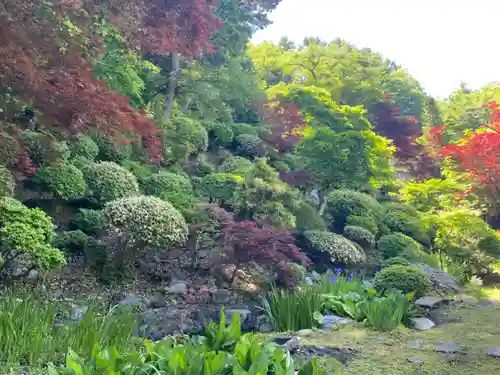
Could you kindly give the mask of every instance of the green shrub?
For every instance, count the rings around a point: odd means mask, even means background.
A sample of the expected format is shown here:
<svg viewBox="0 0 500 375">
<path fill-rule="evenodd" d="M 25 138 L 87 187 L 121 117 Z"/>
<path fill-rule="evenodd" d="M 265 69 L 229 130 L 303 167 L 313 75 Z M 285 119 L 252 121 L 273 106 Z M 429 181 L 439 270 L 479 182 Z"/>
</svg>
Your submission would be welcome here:
<svg viewBox="0 0 500 375">
<path fill-rule="evenodd" d="M 210 198 L 210 200 L 214 200 L 218 201 L 222 203 L 228 203 L 232 201 L 236 188 L 243 182 L 243 178 L 237 175 L 224 173 L 217 173 L 208 175 L 203 178 L 200 184 L 200 186 L 202 193 Z"/>
<path fill-rule="evenodd" d="M 199 121 L 185 116 L 180 116 L 173 119 L 171 124 L 166 131 L 166 136 L 169 141 L 166 147 L 166 155 L 171 154 L 170 158 L 174 158 L 179 161 L 184 161 L 190 155 L 197 155 L 207 150 L 208 144 L 208 135 L 207 130 L 203 127 Z"/>
<path fill-rule="evenodd" d="M 213 140 L 212 143 L 217 146 L 225 146 L 229 144 L 233 141 L 234 137 L 233 129 L 231 124 L 226 123 L 217 122 L 208 124 L 207 129 L 209 132 L 209 137 Z"/>
<path fill-rule="evenodd" d="M 53 246 L 68 254 L 79 254 L 84 253 L 85 245 L 89 238 L 89 236 L 79 229 L 74 231 L 68 231 L 57 233 L 53 242 Z"/>
<path fill-rule="evenodd" d="M 409 266 L 410 262 L 406 259 L 404 257 L 398 256 L 399 257 L 395 257 L 384 260 L 382 264 L 383 267 L 389 267 L 395 265 Z"/>
<path fill-rule="evenodd" d="M 158 198 L 147 196 L 138 196 L 118 199 L 107 204 L 104 210 L 105 222 L 117 231 L 127 242 L 131 247 L 148 245 L 157 248 L 167 248 L 173 245 L 184 243 L 188 232 L 187 225 L 182 214 L 169 203 Z"/>
<path fill-rule="evenodd" d="M 263 144 L 261 140 L 256 136 L 249 134 L 242 134 L 234 138 L 238 146 L 237 149 L 239 154 L 247 157 L 254 158 L 261 157 L 265 156 L 266 152 Z"/>
<path fill-rule="evenodd" d="M 428 239 L 425 234 L 421 226 L 419 218 L 411 216 L 404 212 L 400 211 L 391 211 L 386 214 L 384 218 L 383 222 L 391 232 L 399 232 L 411 237 L 420 242 L 427 243 Z"/>
<path fill-rule="evenodd" d="M 160 198 L 171 203 L 173 207 L 180 211 L 183 215 L 193 209 L 198 201 L 193 194 L 188 193 L 184 192 L 166 192 L 160 196 Z"/>
<path fill-rule="evenodd" d="M 234 137 L 236 137 L 240 135 L 247 134 L 255 136 L 258 136 L 258 128 L 255 126 L 249 124 L 243 123 L 233 123 L 232 126 L 232 131 L 234 135 Z"/>
<path fill-rule="evenodd" d="M 76 228 L 90 235 L 97 234 L 104 226 L 104 219 L 102 210 L 96 210 L 80 208 L 74 217 L 72 223 Z"/>
<path fill-rule="evenodd" d="M 396 257 L 406 252 L 416 252 L 420 250 L 418 243 L 411 238 L 401 233 L 395 233 L 391 234 L 385 235 L 378 240 L 377 247 L 382 253 L 386 259 Z"/>
<path fill-rule="evenodd" d="M 58 141 L 51 135 L 39 132 L 23 132 L 23 143 L 33 163 L 37 165 L 49 164 L 66 161 L 70 156 L 70 151 L 66 142 L 62 141 Z"/>
<path fill-rule="evenodd" d="M 323 219 L 319 214 L 316 208 L 305 202 L 301 201 L 292 208 L 292 212 L 296 219 L 296 228 L 303 232 L 313 230 L 327 230 L 327 226 Z"/>
<path fill-rule="evenodd" d="M 140 194 L 138 183 L 134 175 L 122 167 L 112 162 L 100 162 L 90 164 L 84 171 L 84 176 L 88 187 L 90 191 L 90 197 L 99 205 L 103 205 L 108 202 L 125 197 L 136 196 Z"/>
<path fill-rule="evenodd" d="M 67 200 L 72 200 L 84 196 L 86 191 L 87 186 L 82 171 L 72 164 L 64 163 L 60 163 L 58 164 L 50 165 L 41 167 L 37 172 L 35 176 L 42 184 L 60 198 Z"/>
<path fill-rule="evenodd" d="M 9 135 L 4 132 L 0 133 L 0 164 L 5 166 L 10 167 L 14 166 L 17 162 L 20 155 L 21 147 L 18 141 L 13 137 Z"/>
<path fill-rule="evenodd" d="M 192 194 L 192 186 L 188 178 L 184 177 L 184 176 L 168 172 L 162 171 L 155 174 L 151 174 L 143 180 L 143 184 L 144 190 L 146 194 L 155 196 L 160 197 L 165 194 L 170 193 L 177 193 Z"/>
<path fill-rule="evenodd" d="M 2 197 L 0 200 L 0 236 L 2 239 L 2 253 L 0 259 L 0 269 L 11 271 L 17 264 L 15 259 L 22 259 L 22 266 L 28 271 L 33 268 L 38 269 L 50 269 L 66 263 L 63 254 L 57 249 L 52 247 L 52 242 L 54 235 L 54 226 L 50 217 L 44 212 L 38 208 L 30 209 L 17 200 L 7 197 Z"/>
<path fill-rule="evenodd" d="M 151 167 L 148 165 L 137 161 L 129 160 L 125 160 L 121 163 L 122 167 L 123 167 L 129 171 L 135 176 L 138 181 L 142 181 L 150 175 L 152 174 Z"/>
<path fill-rule="evenodd" d="M 91 137 L 84 135 L 80 135 L 71 139 L 68 146 L 71 153 L 71 158 L 83 158 L 87 160 L 92 161 L 96 158 L 99 152 L 99 147 L 95 141 Z"/>
<path fill-rule="evenodd" d="M 406 294 L 414 292 L 416 296 L 422 296 L 432 289 L 432 283 L 425 271 L 418 267 L 414 267 L 399 265 L 394 265 L 383 269 L 377 273 L 374 280 L 374 284 L 377 290 L 398 290 Z"/>
<path fill-rule="evenodd" d="M 15 184 L 14 179 L 11 172 L 5 167 L 2 165 L 0 165 L 0 196 L 4 196 L 11 197 L 14 195 L 15 188 Z"/>
<path fill-rule="evenodd" d="M 98 145 L 99 151 L 97 156 L 97 160 L 111 162 L 119 164 L 130 157 L 132 153 L 132 148 L 130 144 L 118 144 L 113 142 L 109 139 L 101 136 L 93 137 L 94 142 Z"/>
<path fill-rule="evenodd" d="M 500 240 L 497 235 L 493 234 L 484 237 L 479 240 L 477 245 L 479 250 L 490 256 L 492 256 L 496 258 L 500 257 Z"/>
<path fill-rule="evenodd" d="M 272 162 L 272 166 L 276 171 L 281 172 L 286 172 L 290 171 L 290 166 L 289 168 L 288 164 L 283 161 L 279 160 L 276 160 Z"/>
<path fill-rule="evenodd" d="M 375 235 L 378 233 L 378 229 L 376 221 L 372 216 L 362 216 L 352 215 L 347 218 L 347 220 L 345 224 L 351 226 L 355 226 L 363 228 Z"/>
<path fill-rule="evenodd" d="M 417 218 L 419 215 L 418 211 L 413 207 L 407 204 L 395 202 L 388 202 L 383 204 L 384 208 L 389 212 L 402 212 L 412 217 L 413 217 Z"/>
<path fill-rule="evenodd" d="M 350 190 L 335 190 L 329 195 L 327 203 L 327 212 L 332 219 L 336 230 L 342 233 L 347 220 L 351 216 L 371 216 L 377 222 L 382 218 L 384 211 L 384 207 L 370 195 Z"/>
<path fill-rule="evenodd" d="M 295 332 L 302 329 L 308 329 L 320 325 L 315 319 L 315 313 L 319 312 L 321 308 L 321 295 L 312 288 L 307 287 L 291 290 L 272 287 L 266 297 L 262 298 L 260 306 L 272 323 L 275 329 L 280 332 Z"/>
<path fill-rule="evenodd" d="M 245 158 L 237 156 L 235 156 L 226 159 L 222 164 L 219 169 L 220 172 L 225 173 L 233 173 L 240 172 L 244 174 L 247 171 L 252 168 L 252 162 Z"/>
<path fill-rule="evenodd" d="M 375 238 L 373 234 L 369 231 L 361 227 L 347 225 L 344 229 L 344 236 L 348 239 L 359 244 L 364 248 L 372 248 L 375 243 Z"/>
<path fill-rule="evenodd" d="M 307 231 L 303 234 L 306 240 L 306 251 L 317 252 L 327 254 L 331 262 L 335 264 L 352 265 L 361 263 L 365 261 L 366 256 L 362 249 L 357 245 L 343 236 L 329 232 L 323 231 Z"/>
</svg>

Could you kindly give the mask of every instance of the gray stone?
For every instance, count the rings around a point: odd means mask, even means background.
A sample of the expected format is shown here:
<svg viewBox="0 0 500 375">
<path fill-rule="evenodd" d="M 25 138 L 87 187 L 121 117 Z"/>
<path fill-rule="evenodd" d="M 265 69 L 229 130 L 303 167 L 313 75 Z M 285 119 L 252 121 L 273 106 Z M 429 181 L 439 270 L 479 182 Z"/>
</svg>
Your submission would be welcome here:
<svg viewBox="0 0 500 375">
<path fill-rule="evenodd" d="M 188 291 L 188 286 L 187 282 L 183 281 L 174 281 L 167 287 L 167 291 L 170 293 L 175 294 L 186 294 Z"/>
<path fill-rule="evenodd" d="M 423 331 L 425 331 L 431 329 L 435 327 L 435 323 L 431 320 L 427 318 L 412 318 L 410 320 L 416 330 Z"/>
<path fill-rule="evenodd" d="M 462 303 L 469 305 L 477 305 L 479 300 L 474 297 L 467 295 L 460 295 L 455 298 L 456 303 L 457 302 Z"/>
<path fill-rule="evenodd" d="M 324 318 L 323 323 L 323 329 L 330 329 L 332 326 L 337 325 L 344 325 L 353 323 L 354 321 L 350 319 L 334 315 L 326 315 L 322 318 Z"/>
<path fill-rule="evenodd" d="M 435 347 L 436 352 L 445 353 L 457 353 L 461 351 L 461 349 L 459 345 L 453 342 L 442 342 Z"/>
<path fill-rule="evenodd" d="M 410 357 L 406 359 L 408 360 L 407 361 L 411 363 L 420 365 L 424 363 L 426 361 L 422 358 L 416 357 Z"/>
<path fill-rule="evenodd" d="M 227 290 L 221 289 L 223 290 L 219 290 L 213 293 L 211 297 L 214 304 L 226 304 L 230 301 L 231 295 L 229 291 Z"/>
<path fill-rule="evenodd" d="M 27 276 L 27 280 L 31 281 L 35 281 L 37 280 L 39 276 L 39 272 L 36 270 L 30 270 Z"/>
<path fill-rule="evenodd" d="M 248 320 L 249 320 L 252 314 L 251 310 L 247 309 L 230 309 L 225 311 L 226 319 L 226 324 L 230 324 L 232 320 L 232 316 L 237 313 L 241 314 L 240 315 L 240 321 L 242 325 Z"/>
<path fill-rule="evenodd" d="M 303 329 L 296 332 L 296 335 L 300 337 L 306 337 L 311 335 L 314 334 L 315 331 L 311 329 Z"/>
<path fill-rule="evenodd" d="M 165 299 L 162 295 L 158 294 L 155 295 L 145 300 L 146 305 L 150 308 L 156 309 L 157 308 L 162 308 L 167 306 L 167 303 Z"/>
<path fill-rule="evenodd" d="M 131 293 L 125 296 L 118 304 L 119 306 L 126 307 L 131 307 L 136 306 L 144 310 L 146 306 L 144 299 L 141 296 Z"/>
<path fill-rule="evenodd" d="M 258 332 L 267 333 L 272 332 L 274 328 L 270 318 L 264 315 L 262 315 L 257 318 L 256 325 L 256 329 Z"/>
<path fill-rule="evenodd" d="M 488 355 L 493 357 L 500 358 L 500 347 L 493 347 L 488 350 Z"/>
<path fill-rule="evenodd" d="M 436 308 L 443 304 L 443 303 L 447 302 L 447 300 L 441 297 L 429 296 L 418 298 L 415 302 L 416 305 L 423 308 L 429 308 L 431 309 Z"/>
<path fill-rule="evenodd" d="M 423 350 L 425 346 L 425 344 L 417 342 L 411 342 L 413 343 L 408 343 L 407 347 L 410 349 L 417 350 Z"/>
<path fill-rule="evenodd" d="M 281 337 L 277 337 L 270 340 L 270 341 L 275 343 L 279 346 L 284 348 L 291 352 L 295 350 L 300 347 L 300 341 L 299 337 L 295 336 L 283 336 Z"/>
<path fill-rule="evenodd" d="M 152 310 L 148 310 L 141 314 L 141 317 L 143 322 L 140 334 L 143 337 L 154 337 L 158 339 L 175 333 L 195 334 L 202 331 L 203 327 L 190 316 L 190 314 L 183 309 L 171 307 L 165 307 Z"/>
<path fill-rule="evenodd" d="M 446 272 L 433 268 L 425 264 L 411 265 L 413 266 L 417 266 L 423 269 L 427 274 L 433 283 L 434 289 L 439 290 L 445 292 L 459 292 L 460 288 L 457 281 L 455 277 Z"/>
<path fill-rule="evenodd" d="M 384 335 L 379 335 L 375 337 L 375 340 L 382 342 L 386 341 L 387 339 L 388 341 L 388 337 Z"/>
<path fill-rule="evenodd" d="M 70 319 L 74 321 L 81 321 L 88 310 L 88 307 L 86 306 L 82 306 L 80 307 L 74 307 L 71 312 Z"/>
<path fill-rule="evenodd" d="M 312 271 L 311 276 L 311 278 L 315 281 L 320 281 L 322 280 L 322 276 L 318 273 L 316 271 Z"/>
</svg>

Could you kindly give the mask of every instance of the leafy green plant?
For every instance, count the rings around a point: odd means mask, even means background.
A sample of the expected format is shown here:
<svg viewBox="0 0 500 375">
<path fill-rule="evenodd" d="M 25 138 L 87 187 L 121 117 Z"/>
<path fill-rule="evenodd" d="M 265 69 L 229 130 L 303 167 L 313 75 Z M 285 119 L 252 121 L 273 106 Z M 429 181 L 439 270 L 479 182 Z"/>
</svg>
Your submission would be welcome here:
<svg viewBox="0 0 500 375">
<path fill-rule="evenodd" d="M 406 259 L 403 257 L 397 256 L 399 257 L 395 257 L 384 260 L 382 264 L 383 267 L 389 267 L 395 265 L 409 266 L 410 262 Z"/>
<path fill-rule="evenodd" d="M 84 250 L 85 245 L 89 238 L 87 234 L 80 230 L 73 231 L 68 231 L 57 233 L 55 237 L 53 242 L 53 246 L 63 251 L 68 254 L 81 254 Z"/>
<path fill-rule="evenodd" d="M 375 242 L 375 236 L 369 231 L 361 227 L 356 226 L 346 225 L 344 229 L 344 236 L 350 240 L 357 243 L 365 249 L 374 247 Z"/>
<path fill-rule="evenodd" d="M 420 248 L 417 242 L 411 238 L 401 233 L 394 233 L 385 235 L 380 238 L 377 244 L 377 248 L 381 251 L 386 259 L 396 257 L 401 255 L 402 253 L 407 252 L 411 253 L 414 252 L 419 252 Z"/>
<path fill-rule="evenodd" d="M 5 167 L 1 165 L 0 166 L 0 196 L 3 196 L 12 197 L 14 193 L 15 187 L 15 185 L 13 177 L 11 172 Z"/>
<path fill-rule="evenodd" d="M 307 286 L 293 290 L 279 289 L 274 286 L 272 286 L 266 297 L 261 298 L 261 308 L 271 321 L 274 327 L 279 331 L 296 331 L 303 329 L 311 328 L 317 326 L 318 324 L 314 317 L 315 312 L 319 312 L 321 308 L 321 295 L 314 289 Z"/>
<path fill-rule="evenodd" d="M 155 196 L 160 197 L 166 193 L 183 193 L 188 194 L 192 193 L 192 186 L 188 178 L 182 175 L 164 171 L 154 174 L 149 175 L 148 177 L 144 178 L 142 183 L 144 190 L 146 194 Z"/>
<path fill-rule="evenodd" d="M 305 246 L 304 250 L 311 254 L 311 258 L 321 257 L 322 256 L 328 258 L 332 264 L 353 265 L 361 263 L 366 259 L 366 255 L 361 247 L 343 236 L 333 233 L 325 231 L 318 231 L 307 231 L 304 233 L 305 241 Z"/>
<path fill-rule="evenodd" d="M 361 308 L 366 318 L 366 325 L 376 330 L 383 331 L 390 331 L 400 326 L 409 315 L 411 306 L 409 302 L 413 297 L 413 294 L 405 295 L 398 293 L 391 293 L 385 296 L 372 298 L 368 299 L 361 304 Z"/>
<path fill-rule="evenodd" d="M 226 316 L 224 311 L 221 311 L 219 325 L 212 321 L 204 328 L 203 336 L 199 337 L 201 344 L 205 346 L 207 351 L 234 351 L 236 345 L 242 335 L 241 331 L 240 316 L 239 312 L 232 315 L 230 325 L 226 327 Z"/>
<path fill-rule="evenodd" d="M 78 135 L 80 136 L 73 137 L 70 141 L 68 145 L 71 153 L 71 158 L 82 158 L 88 161 L 93 161 L 97 156 L 99 152 L 99 147 L 95 141 L 91 137 L 84 135 Z"/>
<path fill-rule="evenodd" d="M 72 164 L 66 163 L 59 163 L 57 164 L 44 166 L 38 170 L 35 177 L 40 183 L 51 191 L 57 196 L 63 199 L 68 200 L 75 199 L 84 196 L 87 186 L 82 171 Z"/>
<path fill-rule="evenodd" d="M 363 309 L 363 305 L 365 302 L 365 296 L 355 292 L 350 292 L 342 295 L 324 294 L 321 295 L 322 302 L 322 306 L 321 310 L 323 314 L 332 314 L 350 318 L 356 321 L 363 321 L 365 317 L 365 313 Z"/>
<path fill-rule="evenodd" d="M 79 210 L 73 218 L 72 223 L 75 227 L 90 235 L 96 234 L 103 229 L 104 225 L 104 218 L 102 210 L 96 210 L 80 208 Z"/>
<path fill-rule="evenodd" d="M 394 265 L 383 269 L 376 274 L 374 282 L 376 289 L 381 291 L 388 290 L 398 290 L 404 293 L 408 293 L 415 292 L 416 296 L 422 296 L 432 288 L 432 283 L 430 280 L 428 275 L 420 267 L 414 267 L 398 265 Z"/>
</svg>

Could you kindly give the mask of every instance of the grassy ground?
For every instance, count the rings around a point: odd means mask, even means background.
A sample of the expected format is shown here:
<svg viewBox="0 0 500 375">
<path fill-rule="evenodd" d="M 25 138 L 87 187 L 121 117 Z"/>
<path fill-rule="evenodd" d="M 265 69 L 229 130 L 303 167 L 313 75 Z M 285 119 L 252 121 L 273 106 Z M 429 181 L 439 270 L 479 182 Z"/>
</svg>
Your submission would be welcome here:
<svg viewBox="0 0 500 375">
<path fill-rule="evenodd" d="M 487 353 L 489 347 L 500 346 L 500 305 L 480 307 L 464 304 L 449 308 L 448 318 L 457 320 L 460 322 L 444 324 L 426 332 L 418 332 L 407 330 L 386 334 L 377 333 L 360 328 L 344 328 L 338 331 L 326 333 L 315 333 L 301 340 L 304 345 L 353 349 L 358 352 L 358 358 L 348 363 L 343 367 L 335 360 L 325 358 L 321 360 L 321 364 L 327 369 L 329 374 L 348 375 L 456 375 L 468 374 L 481 375 L 495 375 L 500 374 L 500 359 L 489 357 Z M 434 349 L 435 345 L 445 341 L 454 342 L 463 347 L 464 353 L 452 355 L 436 353 Z M 498 289 L 491 288 L 478 293 L 485 299 L 500 301 L 500 294 Z M 424 360 L 424 364 L 415 364 L 408 361 L 409 357 L 416 357 Z M 416 343 L 423 345 L 423 349 L 412 349 L 407 345 Z"/>
</svg>

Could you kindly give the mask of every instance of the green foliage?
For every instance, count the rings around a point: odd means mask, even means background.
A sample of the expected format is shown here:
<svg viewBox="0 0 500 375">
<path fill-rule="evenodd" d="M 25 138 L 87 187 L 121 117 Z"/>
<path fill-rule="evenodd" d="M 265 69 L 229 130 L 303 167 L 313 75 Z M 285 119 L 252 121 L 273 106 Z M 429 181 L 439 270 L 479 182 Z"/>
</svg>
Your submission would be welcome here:
<svg viewBox="0 0 500 375">
<path fill-rule="evenodd" d="M 95 345 L 113 345 L 120 350 L 132 347 L 132 331 L 137 316 L 127 309 L 113 309 L 103 316 L 94 305 L 89 309 L 80 322 L 61 326 L 54 323 L 54 317 L 60 312 L 60 307 L 54 302 L 31 295 L 23 297 L 6 295 L 0 300 L 0 334 L 2 338 L 0 342 L 0 355 L 6 364 L 22 364 L 36 367 L 40 367 L 50 361 L 61 362 L 69 347 L 83 356 L 90 356 Z"/>
<path fill-rule="evenodd" d="M 319 252 L 328 254 L 331 262 L 335 264 L 352 265 L 356 265 L 365 261 L 366 257 L 362 249 L 354 243 L 346 238 L 336 234 L 324 231 L 306 231 L 304 234 L 307 246 L 304 250 L 308 252 Z"/>
<path fill-rule="evenodd" d="M 90 196 L 97 204 L 101 206 L 111 201 L 121 198 L 139 195 L 139 187 L 136 179 L 134 175 L 122 167 L 112 162 L 100 162 L 90 164 L 83 172 L 90 192 Z"/>
<path fill-rule="evenodd" d="M 167 192 L 161 195 L 160 198 L 172 204 L 172 206 L 178 210 L 184 215 L 190 212 L 195 206 L 198 201 L 192 193 L 187 193 L 182 191 L 180 192 Z"/>
<path fill-rule="evenodd" d="M 11 271 L 11 268 L 17 265 L 16 260 L 22 256 L 23 263 L 22 264 L 28 273 L 32 269 L 50 269 L 65 264 L 65 259 L 61 252 L 57 249 L 53 248 L 51 244 L 53 239 L 54 233 L 53 224 L 51 218 L 41 210 L 37 208 L 33 209 L 29 209 L 20 202 L 14 199 L 3 196 L 0 200 L 0 214 L 1 260 L 0 269 Z"/>
<path fill-rule="evenodd" d="M 201 188 L 204 194 L 208 196 L 211 200 L 215 200 L 224 203 L 229 203 L 232 201 L 234 193 L 238 185 L 243 182 L 243 178 L 237 175 L 225 173 L 214 173 L 216 174 L 211 174 L 204 177 L 201 182 Z"/>
<path fill-rule="evenodd" d="M 23 132 L 23 144 L 27 151 L 32 161 L 37 165 L 51 164 L 55 162 L 66 161 L 70 156 L 70 151 L 66 142 L 56 140 L 52 135 L 39 132 Z"/>
<path fill-rule="evenodd" d="M 207 351 L 226 351 L 233 352 L 235 349 L 238 342 L 242 336 L 240 318 L 240 314 L 235 312 L 232 316 L 230 325 L 226 327 L 226 316 L 223 310 L 221 311 L 219 324 L 217 324 L 212 320 L 204 329 L 204 336 L 200 337 L 200 341 L 203 346 L 205 346 Z"/>
<path fill-rule="evenodd" d="M 497 234 L 490 234 L 480 239 L 477 245 L 479 250 L 483 252 L 488 255 L 498 258 L 500 258 L 500 240 Z"/>
<path fill-rule="evenodd" d="M 171 246 L 184 243 L 188 232 L 187 225 L 182 214 L 169 203 L 158 198 L 147 196 L 137 196 L 118 199 L 107 204 L 104 210 L 104 215 L 106 224 L 112 227 L 126 242 L 127 246 L 134 248 L 138 246 L 151 246 L 155 248 L 167 248 Z"/>
<path fill-rule="evenodd" d="M 87 234 L 80 230 L 73 231 L 68 231 L 57 233 L 54 239 L 53 244 L 54 247 L 59 249 L 67 254 L 80 254 L 84 252 L 84 249 L 89 237 Z"/>
<path fill-rule="evenodd" d="M 237 156 L 232 156 L 234 157 L 227 158 L 222 164 L 218 170 L 223 173 L 228 173 L 243 174 L 249 170 L 252 166 L 252 162 L 245 158 Z"/>
<path fill-rule="evenodd" d="M 87 187 L 82 171 L 72 164 L 64 163 L 60 163 L 41 167 L 36 174 L 36 178 L 47 188 L 57 196 L 63 199 L 68 200 L 76 199 L 85 195 Z"/>
<path fill-rule="evenodd" d="M 271 321 L 274 327 L 277 331 L 284 332 L 288 331 L 295 332 L 301 329 L 306 329 L 318 326 L 318 322 L 314 318 L 314 313 L 320 311 L 321 305 L 321 301 L 320 294 L 316 292 L 313 288 L 302 288 L 295 290 L 279 289 L 273 286 L 266 296 L 261 301 L 262 309 Z"/>
<path fill-rule="evenodd" d="M 409 266 L 410 262 L 405 258 L 400 256 L 395 257 L 389 258 L 383 261 L 383 267 L 389 267 L 394 265 Z"/>
<path fill-rule="evenodd" d="M 409 204 L 402 203 L 396 202 L 390 201 L 392 202 L 388 202 L 382 203 L 382 204 L 387 212 L 402 212 L 412 217 L 417 217 L 419 216 L 419 212 L 414 207 Z"/>
<path fill-rule="evenodd" d="M 4 132 L 0 135 L 0 164 L 9 167 L 13 166 L 18 160 L 20 152 L 20 145 L 17 139 Z"/>
<path fill-rule="evenodd" d="M 124 160 L 120 165 L 129 171 L 135 176 L 137 180 L 141 182 L 146 178 L 152 173 L 152 169 L 150 165 L 142 163 L 137 161 L 129 160 Z"/>
<path fill-rule="evenodd" d="M 394 265 L 382 269 L 381 271 L 376 274 L 374 282 L 377 290 L 398 290 L 404 293 L 408 293 L 415 292 L 415 296 L 422 296 L 432 289 L 432 283 L 426 273 L 421 268 L 399 265 Z"/>
<path fill-rule="evenodd" d="M 376 221 L 372 216 L 365 216 L 352 215 L 348 216 L 346 221 L 346 225 L 353 226 L 361 227 L 375 235 L 378 233 L 378 229 Z"/>
<path fill-rule="evenodd" d="M 229 145 L 233 141 L 234 137 L 233 128 L 231 124 L 224 122 L 211 122 L 205 126 L 209 133 L 209 137 L 211 142 L 210 144 L 215 146 L 222 147 Z"/>
<path fill-rule="evenodd" d="M 94 142 L 98 145 L 99 149 L 97 160 L 102 161 L 106 161 L 115 163 L 119 164 L 130 157 L 132 153 L 132 148 L 129 143 L 123 144 L 118 144 L 114 142 L 107 138 L 98 136 L 100 137 L 93 137 Z"/>
<path fill-rule="evenodd" d="M 151 174 L 143 180 L 143 187 L 146 194 L 155 196 L 160 197 L 165 194 L 170 193 L 181 193 L 188 194 L 192 193 L 192 187 L 191 183 L 188 178 L 182 175 L 172 173 L 170 172 L 162 171 L 155 174 Z"/>
<path fill-rule="evenodd" d="M 426 235 L 420 220 L 418 217 L 413 217 L 406 213 L 402 211 L 390 211 L 386 213 L 384 218 L 383 223 L 391 232 L 399 232 L 404 234 L 415 239 L 423 243 L 428 243 L 429 240 Z"/>
<path fill-rule="evenodd" d="M 411 253 L 420 251 L 420 247 L 416 241 L 409 237 L 401 233 L 394 233 L 382 236 L 377 243 L 377 249 L 383 253 L 385 259 L 397 257 L 401 255 L 406 252 Z"/>
<path fill-rule="evenodd" d="M 243 123 L 233 123 L 232 126 L 232 131 L 235 137 L 246 134 L 249 135 L 258 136 L 258 128 L 255 126 L 249 124 Z"/>
<path fill-rule="evenodd" d="M 292 212 L 296 219 L 296 228 L 302 232 L 312 230 L 327 230 L 326 224 L 323 218 L 319 214 L 316 208 L 312 206 L 306 202 L 301 201 L 292 207 Z"/>
<path fill-rule="evenodd" d="M 79 136 L 72 138 L 69 143 L 69 149 L 71 153 L 71 158 L 82 158 L 87 160 L 92 161 L 96 158 L 99 152 L 99 147 L 95 141 L 91 137 L 84 135 L 79 135 Z"/>
<path fill-rule="evenodd" d="M 399 293 L 391 293 L 389 294 L 378 298 L 368 299 L 362 306 L 363 313 L 366 318 L 365 324 L 374 329 L 380 331 L 392 331 L 401 325 L 413 313 L 410 301 L 413 297 L 413 293 L 406 295 Z"/>
<path fill-rule="evenodd" d="M 266 153 L 263 142 L 261 141 L 259 137 L 251 134 L 242 134 L 235 137 L 235 141 L 237 145 L 237 152 L 241 155 L 252 158 L 263 157 Z"/>
<path fill-rule="evenodd" d="M 372 248 L 375 243 L 375 236 L 369 231 L 361 227 L 347 225 L 344 229 L 344 236 L 348 239 L 359 244 L 364 248 Z"/>
<path fill-rule="evenodd" d="M 352 216 L 358 216 L 365 217 L 367 222 L 372 218 L 377 221 L 381 220 L 384 213 L 384 207 L 370 195 L 355 191 L 342 189 L 333 191 L 328 197 L 327 210 L 328 215 L 332 218 L 335 228 L 342 232 L 348 218 Z M 372 228 L 365 228 L 371 231 Z"/>
<path fill-rule="evenodd" d="M 172 119 L 165 132 L 165 135 L 168 140 L 166 151 L 167 155 L 170 151 L 174 158 L 179 161 L 185 161 L 189 155 L 197 155 L 207 150 L 208 144 L 208 134 L 206 130 L 198 120 L 184 116 L 179 116 Z"/>
<path fill-rule="evenodd" d="M 80 230 L 89 235 L 94 235 L 98 233 L 104 226 L 103 210 L 97 210 L 80 208 L 73 218 L 72 223 L 76 228 Z"/>
<path fill-rule="evenodd" d="M 1 165 L 0 166 L 0 196 L 12 197 L 14 195 L 15 185 L 14 179 L 11 172 L 5 167 Z"/>
</svg>

